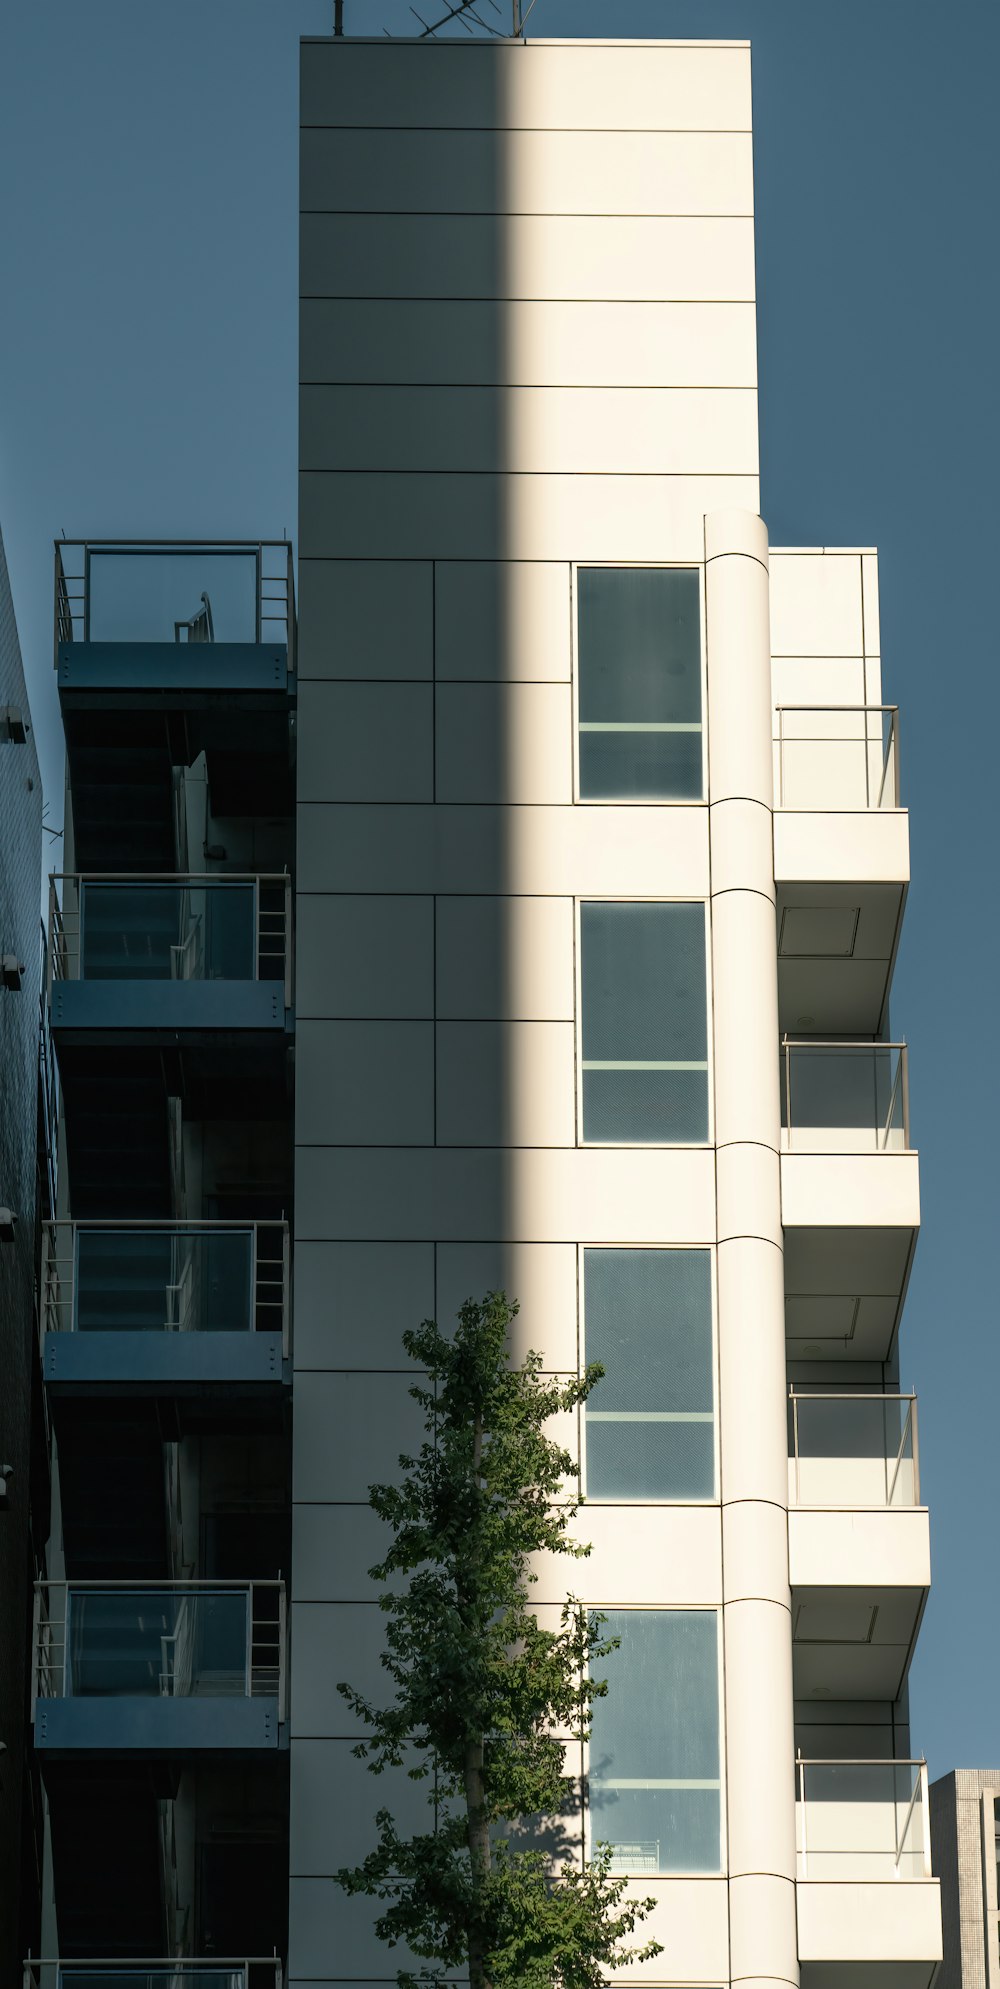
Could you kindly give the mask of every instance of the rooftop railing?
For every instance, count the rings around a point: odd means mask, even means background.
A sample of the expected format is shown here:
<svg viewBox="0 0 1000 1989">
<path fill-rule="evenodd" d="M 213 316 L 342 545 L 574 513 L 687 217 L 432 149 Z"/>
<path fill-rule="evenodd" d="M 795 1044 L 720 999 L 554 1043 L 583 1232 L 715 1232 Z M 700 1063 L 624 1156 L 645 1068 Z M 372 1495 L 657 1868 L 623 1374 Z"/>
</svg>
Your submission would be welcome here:
<svg viewBox="0 0 1000 1989">
<path fill-rule="evenodd" d="M 23 1989 L 283 1989 L 283 1967 L 278 1957 L 263 1959 L 182 1959 L 149 1961 L 96 1960 L 74 1961 L 30 1959 L 24 1963 Z"/>
<path fill-rule="evenodd" d="M 927 1772 L 925 1760 L 810 1760 L 799 1757 L 796 1764 L 798 1878 L 802 1879 L 911 1880 L 931 1877 Z"/>
<path fill-rule="evenodd" d="M 910 1149 L 907 1045 L 902 1042 L 793 1040 L 785 1036 L 781 1046 L 782 1116 L 784 1143 L 789 1150 L 836 1152 L 898 1152 Z"/>
<path fill-rule="evenodd" d="M 789 1397 L 789 1494 L 795 1506 L 906 1508 L 920 1504 L 916 1398 L 913 1394 L 812 1392 L 802 1393 L 792 1388 Z"/>
<path fill-rule="evenodd" d="M 281 1333 L 283 1352 L 288 1352 L 289 1308 L 289 1236 L 285 1222 L 78 1222 L 63 1220 L 44 1225 L 40 1307 L 42 1332 L 189 1334 L 202 1332 Z"/>
<path fill-rule="evenodd" d="M 838 811 L 896 809 L 900 807 L 898 706 L 870 705 L 834 707 L 783 705 L 775 708 L 776 805 L 781 809 Z"/>
<path fill-rule="evenodd" d="M 291 1005 L 291 880 L 287 874 L 125 873 L 62 874 L 51 877 L 48 950 L 49 986 L 61 980 L 162 982 L 249 981 L 285 982 L 285 1007 Z"/>
<path fill-rule="evenodd" d="M 295 613 L 292 546 L 286 541 L 61 541 L 55 541 L 55 638 L 57 663 L 60 646 L 75 643 L 225 643 L 247 645 L 275 643 L 287 646 L 289 667 L 294 667 Z"/>
<path fill-rule="evenodd" d="M 41 1582 L 35 1584 L 34 1637 L 34 1695 L 36 1699 L 278 1699 L 278 1720 L 284 1720 L 286 1625 L 286 1599 L 283 1581 L 208 1581 L 177 1583 Z"/>
</svg>

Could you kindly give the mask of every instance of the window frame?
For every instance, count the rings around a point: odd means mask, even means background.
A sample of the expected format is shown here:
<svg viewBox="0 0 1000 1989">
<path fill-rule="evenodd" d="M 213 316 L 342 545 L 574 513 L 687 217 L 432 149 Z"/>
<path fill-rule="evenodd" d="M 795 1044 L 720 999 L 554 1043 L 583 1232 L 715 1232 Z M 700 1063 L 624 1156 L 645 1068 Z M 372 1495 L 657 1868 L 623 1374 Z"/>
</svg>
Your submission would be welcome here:
<svg viewBox="0 0 1000 1989">
<path fill-rule="evenodd" d="M 707 599 L 705 561 L 656 560 L 579 560 L 570 563 L 570 664 L 572 695 L 573 804 L 591 807 L 706 807 L 708 803 L 708 685 L 707 679 L 706 606 Z M 700 797 L 638 796 L 582 796 L 580 784 L 580 765 L 579 571 L 594 569 L 613 571 L 693 571 L 699 575 L 699 616 L 700 630 L 702 783 Z"/>
<path fill-rule="evenodd" d="M 652 896 L 634 893 L 603 893 L 596 895 L 577 896 L 574 900 L 574 978 L 575 986 L 574 1069 L 576 1101 L 576 1147 L 585 1150 L 699 1152 L 711 1151 L 715 1144 L 714 1087 L 714 1054 L 711 898 L 699 895 Z M 583 989 L 582 913 L 584 905 L 610 905 L 639 904 L 654 907 L 700 904 L 704 914 L 706 1023 L 707 1129 L 704 1141 L 678 1140 L 598 1140 L 586 1138 L 584 1128 Z"/>
<path fill-rule="evenodd" d="M 687 1604 L 655 1606 L 614 1603 L 587 1600 L 586 1607 L 588 1617 L 598 1614 L 685 1615 L 689 1614 L 712 1615 L 716 1620 L 716 1634 L 719 1776 L 719 1864 L 717 1870 L 708 1871 L 686 1868 L 673 1868 L 667 1871 L 628 1874 L 630 1885 L 653 1880 L 661 1883 L 679 1879 L 710 1880 L 725 1876 L 728 1871 L 728 1783 L 725 1708 L 725 1664 L 723 1610 L 722 1605 Z M 590 1737 L 581 1742 L 582 1833 L 585 1859 L 593 1859 L 596 1845 L 591 1822 L 592 1810 L 590 1798 Z"/>
<path fill-rule="evenodd" d="M 710 1509 L 719 1507 L 721 1500 L 720 1418 L 719 1411 L 720 1385 L 719 1358 L 717 1249 L 714 1244 L 694 1243 L 677 1244 L 659 1241 L 654 1243 L 579 1242 L 577 1246 L 578 1344 L 578 1371 L 582 1377 L 588 1358 L 586 1323 L 586 1253 L 592 1250 L 607 1249 L 641 1251 L 706 1251 L 709 1258 L 711 1309 L 711 1361 L 713 1400 L 713 1493 L 707 1498 L 612 1498 L 590 1493 L 587 1482 L 587 1403 L 581 1404 L 579 1414 L 579 1480 L 581 1500 L 594 1507 L 627 1511 L 648 1509 L 659 1510 Z"/>
</svg>

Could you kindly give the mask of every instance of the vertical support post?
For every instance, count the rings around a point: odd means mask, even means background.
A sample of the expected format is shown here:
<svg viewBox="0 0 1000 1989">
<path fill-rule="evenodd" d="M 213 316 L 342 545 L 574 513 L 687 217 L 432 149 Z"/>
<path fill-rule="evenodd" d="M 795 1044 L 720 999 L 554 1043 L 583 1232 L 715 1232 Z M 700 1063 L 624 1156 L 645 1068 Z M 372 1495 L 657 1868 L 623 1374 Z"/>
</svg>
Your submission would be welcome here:
<svg viewBox="0 0 1000 1989">
<path fill-rule="evenodd" d="M 291 1295 L 290 1288 L 291 1253 L 289 1228 L 286 1222 L 282 1229 L 282 1354 L 287 1359 L 290 1353 Z"/>
<path fill-rule="evenodd" d="M 286 1008 L 291 1008 L 293 996 L 293 912 L 292 883 L 290 875 L 286 872 L 284 880 L 284 907 L 283 930 L 284 962 L 284 999 Z"/>
<path fill-rule="evenodd" d="M 709 750 L 709 827 L 711 882 L 723 1571 L 731 1979 L 758 1989 L 798 1983 L 795 1887 L 796 1817 L 790 1769 L 794 1759 L 791 1612 L 788 1572 L 787 1382 L 780 1179 L 781 1128 L 773 823 L 774 758 L 767 535 L 759 517 L 731 510 L 705 520 Z"/>
<path fill-rule="evenodd" d="M 909 1093 L 908 1072 L 908 1054 L 907 1047 L 904 1043 L 900 1048 L 903 1124 L 904 1148 L 908 1152 L 911 1146 L 910 1135 Z"/>
<path fill-rule="evenodd" d="M 285 1585 L 282 1580 L 279 1584 L 278 1639 L 278 1716 L 279 1724 L 284 1724 L 286 1717 L 287 1664 L 287 1601 Z"/>
</svg>

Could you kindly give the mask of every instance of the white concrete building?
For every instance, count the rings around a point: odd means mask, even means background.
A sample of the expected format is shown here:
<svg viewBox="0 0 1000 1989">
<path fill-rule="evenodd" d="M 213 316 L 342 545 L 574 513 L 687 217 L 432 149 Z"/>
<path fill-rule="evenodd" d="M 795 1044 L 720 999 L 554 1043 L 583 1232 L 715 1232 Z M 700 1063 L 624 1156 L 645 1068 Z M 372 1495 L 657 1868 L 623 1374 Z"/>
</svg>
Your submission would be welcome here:
<svg viewBox="0 0 1000 1989">
<path fill-rule="evenodd" d="M 618 1980 L 675 1985 L 798 1983 L 809 1989 L 927 1989 L 942 1951 L 937 1881 L 931 1877 L 924 1768 L 911 1760 L 905 1681 L 929 1582 L 928 1518 L 919 1500 L 915 1404 L 898 1390 L 897 1334 L 920 1214 L 904 1055 L 889 1029 L 889 991 L 909 872 L 895 713 L 882 705 L 876 553 L 862 549 L 769 549 L 758 486 L 750 51 L 743 43 L 315 41 L 302 47 L 301 410 L 290 1948 L 292 1989 L 393 1981 L 398 1961 L 374 1941 L 369 1903 L 345 1900 L 329 1873 L 365 1854 L 385 1790 L 350 1753 L 356 1736 L 335 1681 L 380 1692 L 381 1619 L 367 1572 L 381 1545 L 366 1493 L 416 1433 L 399 1335 L 499 1283 L 521 1302 L 521 1336 L 559 1373 L 599 1357 L 608 1374 L 575 1432 L 592 1558 L 572 1576 L 621 1637 L 583 1776 L 582 1839 L 605 1838 L 656 1909 L 648 1925 L 664 1954 Z M 566 1570 L 542 1569 L 539 1606 L 557 1610 Z"/>
</svg>

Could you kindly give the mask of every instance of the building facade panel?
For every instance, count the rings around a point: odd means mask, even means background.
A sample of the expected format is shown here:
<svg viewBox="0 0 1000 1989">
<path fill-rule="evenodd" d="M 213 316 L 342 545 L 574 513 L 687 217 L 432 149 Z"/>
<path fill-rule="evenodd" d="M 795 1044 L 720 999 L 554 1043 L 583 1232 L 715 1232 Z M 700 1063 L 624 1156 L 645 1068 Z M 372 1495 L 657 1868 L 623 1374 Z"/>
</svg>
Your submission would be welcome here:
<svg viewBox="0 0 1000 1989">
<path fill-rule="evenodd" d="M 899 1397 L 895 1339 L 920 1214 L 903 1048 L 886 1040 L 887 1001 L 909 866 L 895 718 L 882 699 L 875 556 L 867 550 L 769 549 L 758 506 L 747 50 L 723 45 L 376 45 L 304 46 L 301 543 L 315 672 L 343 678 L 336 751 L 326 740 L 335 700 L 321 705 L 298 816 L 304 966 L 316 1017 L 323 976 L 354 991 L 365 1012 L 300 1030 L 296 1222 L 300 1279 L 297 1400 L 324 1378 L 296 1422 L 295 1745 L 332 1749 L 354 1730 L 330 1700 L 331 1668 L 378 1692 L 381 1617 L 363 1582 L 379 1546 L 363 1488 L 405 1440 L 407 1362 L 392 1333 L 499 1286 L 523 1302 L 511 1342 L 561 1374 L 596 1356 L 608 1370 L 586 1411 L 562 1432 L 587 1500 L 576 1525 L 594 1553 L 574 1568 L 587 1603 L 612 1612 L 623 1669 L 609 1684 L 611 1781 L 580 1792 L 581 1841 L 609 1830 L 617 1868 L 657 1901 L 650 1925 L 670 1956 L 624 1972 L 634 1982 L 782 1982 L 845 1989 L 927 1989 L 937 1897 L 928 1862 L 922 1765 L 907 1760 L 906 1672 L 928 1579 L 911 1398 Z M 292 1979 L 392 1979 L 368 1922 L 320 1899 L 317 1839 L 334 1841 L 314 1780 L 299 1802 L 294 1869 L 307 1887 Z M 842 1857 L 858 1875 L 858 1941 L 850 1956 L 802 1891 Z M 421 719 L 407 755 L 402 686 L 433 700 L 431 789 Z M 557 1622 L 567 1572 L 539 1564 L 539 1616 Z M 673 1729 L 700 1736 L 697 1773 L 670 1766 Z M 647 1652 L 658 1684 L 648 1709 L 629 1683 Z M 412 656 L 405 617 L 381 600 L 398 586 L 413 620 Z M 338 933 L 368 960 L 338 970 Z M 699 1649 L 691 1705 L 680 1653 Z M 910 1893 L 919 1931 L 899 1934 Z"/>
</svg>

